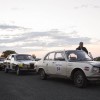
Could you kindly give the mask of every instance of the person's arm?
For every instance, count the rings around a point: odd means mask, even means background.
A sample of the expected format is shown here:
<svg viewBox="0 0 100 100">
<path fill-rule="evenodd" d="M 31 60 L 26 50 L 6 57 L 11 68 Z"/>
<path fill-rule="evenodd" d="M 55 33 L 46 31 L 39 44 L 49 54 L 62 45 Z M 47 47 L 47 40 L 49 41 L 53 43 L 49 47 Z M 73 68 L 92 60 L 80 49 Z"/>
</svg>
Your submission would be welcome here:
<svg viewBox="0 0 100 100">
<path fill-rule="evenodd" d="M 84 47 L 84 51 L 88 54 L 88 50 Z"/>
</svg>

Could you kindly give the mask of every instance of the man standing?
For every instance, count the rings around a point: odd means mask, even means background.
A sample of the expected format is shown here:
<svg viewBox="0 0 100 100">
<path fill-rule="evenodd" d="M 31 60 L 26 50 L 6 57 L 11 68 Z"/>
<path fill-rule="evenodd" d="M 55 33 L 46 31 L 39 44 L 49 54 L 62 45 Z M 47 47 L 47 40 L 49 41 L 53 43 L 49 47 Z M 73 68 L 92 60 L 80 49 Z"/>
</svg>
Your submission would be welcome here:
<svg viewBox="0 0 100 100">
<path fill-rule="evenodd" d="M 75 49 L 78 50 L 82 50 L 86 52 L 88 55 L 88 51 L 85 46 L 84 48 L 83 46 L 83 42 L 80 42 L 79 45 L 79 47 Z"/>
</svg>

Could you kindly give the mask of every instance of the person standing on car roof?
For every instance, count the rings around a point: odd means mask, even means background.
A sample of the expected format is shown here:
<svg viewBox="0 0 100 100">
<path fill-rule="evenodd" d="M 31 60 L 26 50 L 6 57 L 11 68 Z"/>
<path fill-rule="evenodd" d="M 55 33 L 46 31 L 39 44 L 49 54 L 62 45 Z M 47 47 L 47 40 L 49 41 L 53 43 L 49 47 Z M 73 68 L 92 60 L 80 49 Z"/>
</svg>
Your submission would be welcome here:
<svg viewBox="0 0 100 100">
<path fill-rule="evenodd" d="M 88 51 L 85 46 L 84 48 L 83 46 L 83 42 L 80 42 L 78 48 L 77 46 L 76 50 L 82 50 L 86 52 L 88 55 Z"/>
</svg>

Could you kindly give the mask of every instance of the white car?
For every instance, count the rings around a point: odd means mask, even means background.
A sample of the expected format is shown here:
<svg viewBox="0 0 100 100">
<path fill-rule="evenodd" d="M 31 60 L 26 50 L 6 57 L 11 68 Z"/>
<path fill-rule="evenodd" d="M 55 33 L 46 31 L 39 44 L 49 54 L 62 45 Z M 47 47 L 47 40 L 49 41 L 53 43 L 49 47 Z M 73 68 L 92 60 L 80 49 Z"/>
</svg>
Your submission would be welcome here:
<svg viewBox="0 0 100 100">
<path fill-rule="evenodd" d="M 26 54 L 13 54 L 9 55 L 4 61 L 5 71 L 7 74 L 10 70 L 14 71 L 12 70 L 16 71 L 17 75 L 20 75 L 22 71 L 32 71 L 32 72 L 36 71 L 35 66 L 34 68 L 35 60 L 36 59 L 32 59 L 34 58 L 30 55 Z"/>
<path fill-rule="evenodd" d="M 64 51 L 55 51 L 47 53 L 40 61 L 36 62 L 35 67 L 36 67 L 36 71 L 40 73 L 41 80 L 42 79 L 47 79 L 48 76 L 58 77 L 62 78 L 66 78 L 66 79 L 68 78 L 72 80 L 73 80 L 74 84 L 78 87 L 86 87 L 88 81 L 95 81 L 100 80 L 100 62 L 94 61 L 92 60 L 90 56 L 83 51 L 81 50 L 68 50 Z"/>
</svg>

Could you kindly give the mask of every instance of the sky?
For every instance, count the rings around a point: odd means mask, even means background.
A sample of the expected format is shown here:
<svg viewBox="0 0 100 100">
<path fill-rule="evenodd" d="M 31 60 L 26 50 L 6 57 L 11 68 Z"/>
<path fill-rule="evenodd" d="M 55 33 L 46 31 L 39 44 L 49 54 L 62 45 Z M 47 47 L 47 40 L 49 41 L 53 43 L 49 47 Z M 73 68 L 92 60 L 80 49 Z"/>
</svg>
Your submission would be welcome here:
<svg viewBox="0 0 100 100">
<path fill-rule="evenodd" d="M 88 51 L 92 53 L 93 57 L 95 57 L 100 56 L 100 28 L 100 0 L 0 0 L 0 53 L 1 55 L 3 51 L 9 50 L 13 50 L 19 53 L 35 54 L 37 57 L 41 57 L 46 53 L 50 51 L 59 50 L 65 50 L 76 49 L 78 46 L 80 41 L 84 41 L 84 45 L 88 50 Z"/>
</svg>

